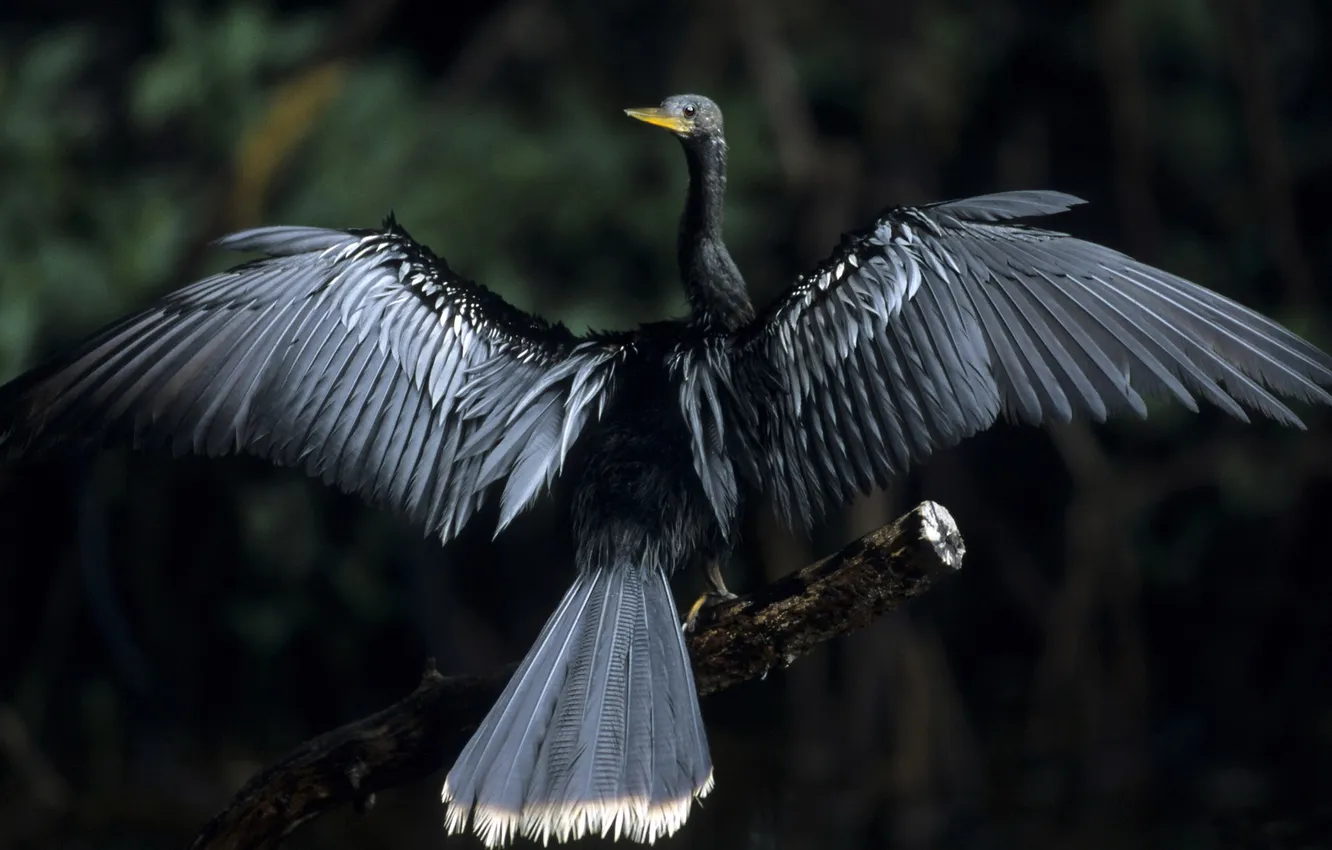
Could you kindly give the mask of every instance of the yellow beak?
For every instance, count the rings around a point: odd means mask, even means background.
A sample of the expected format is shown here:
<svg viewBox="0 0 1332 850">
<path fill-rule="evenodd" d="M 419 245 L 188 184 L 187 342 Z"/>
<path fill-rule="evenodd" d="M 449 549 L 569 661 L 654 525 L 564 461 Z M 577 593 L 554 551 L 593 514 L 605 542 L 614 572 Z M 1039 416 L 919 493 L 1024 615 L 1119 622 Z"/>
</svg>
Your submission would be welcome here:
<svg viewBox="0 0 1332 850">
<path fill-rule="evenodd" d="M 628 109 L 624 110 L 626 114 L 635 119 L 679 133 L 685 134 L 692 131 L 692 122 L 687 119 L 672 115 L 657 107 L 636 109 Z"/>
</svg>

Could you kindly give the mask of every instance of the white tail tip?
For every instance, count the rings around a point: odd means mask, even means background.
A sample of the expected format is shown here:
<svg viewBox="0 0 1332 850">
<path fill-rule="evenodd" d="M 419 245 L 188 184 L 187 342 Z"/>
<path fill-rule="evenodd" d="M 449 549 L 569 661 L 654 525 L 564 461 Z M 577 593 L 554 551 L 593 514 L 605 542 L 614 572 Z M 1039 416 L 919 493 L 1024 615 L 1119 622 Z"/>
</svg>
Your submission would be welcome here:
<svg viewBox="0 0 1332 850">
<path fill-rule="evenodd" d="M 520 835 L 547 846 L 552 839 L 558 843 L 570 842 L 592 834 L 619 840 L 622 836 L 638 843 L 654 844 L 658 838 L 669 837 L 679 830 L 688 818 L 693 801 L 705 797 L 714 787 L 713 775 L 710 771 L 705 781 L 689 795 L 652 804 L 644 797 L 626 797 L 570 804 L 550 803 L 528 803 L 521 812 L 484 805 L 462 805 L 453 799 L 447 781 L 441 797 L 447 805 L 445 828 L 450 835 L 466 831 L 470 813 L 474 831 L 487 847 L 503 847 Z"/>
</svg>

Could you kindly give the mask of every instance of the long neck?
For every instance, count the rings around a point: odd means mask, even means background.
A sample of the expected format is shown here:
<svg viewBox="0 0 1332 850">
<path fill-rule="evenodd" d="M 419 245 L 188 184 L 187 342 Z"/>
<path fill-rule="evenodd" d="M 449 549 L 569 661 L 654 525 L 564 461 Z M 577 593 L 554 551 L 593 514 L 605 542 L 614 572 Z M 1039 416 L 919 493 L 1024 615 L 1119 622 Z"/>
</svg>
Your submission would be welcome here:
<svg viewBox="0 0 1332 850">
<path fill-rule="evenodd" d="M 678 241 L 678 259 L 683 282 L 691 305 L 694 322 L 710 330 L 733 330 L 754 319 L 754 311 L 744 280 L 726 248 L 722 236 L 726 171 L 726 147 L 720 138 L 685 144 L 690 180 Z"/>
</svg>

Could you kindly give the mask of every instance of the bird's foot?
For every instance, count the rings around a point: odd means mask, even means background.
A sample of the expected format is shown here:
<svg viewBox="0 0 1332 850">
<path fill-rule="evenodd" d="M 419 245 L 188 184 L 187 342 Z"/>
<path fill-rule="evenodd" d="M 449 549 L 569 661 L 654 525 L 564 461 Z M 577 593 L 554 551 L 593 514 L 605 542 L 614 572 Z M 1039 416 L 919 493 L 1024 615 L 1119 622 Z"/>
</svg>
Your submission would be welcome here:
<svg viewBox="0 0 1332 850">
<path fill-rule="evenodd" d="M 728 590 L 722 577 L 719 565 L 716 561 L 709 561 L 705 574 L 709 588 L 693 604 L 690 608 L 683 623 L 683 630 L 687 633 L 692 633 L 697 628 L 700 616 L 704 611 L 737 598 L 737 595 Z"/>
</svg>

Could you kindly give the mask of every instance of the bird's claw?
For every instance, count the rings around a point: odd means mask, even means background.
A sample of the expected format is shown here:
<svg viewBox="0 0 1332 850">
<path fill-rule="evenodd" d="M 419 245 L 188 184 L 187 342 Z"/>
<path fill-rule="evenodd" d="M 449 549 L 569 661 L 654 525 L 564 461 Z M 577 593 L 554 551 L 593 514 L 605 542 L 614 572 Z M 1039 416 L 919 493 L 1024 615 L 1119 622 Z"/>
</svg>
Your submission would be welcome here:
<svg viewBox="0 0 1332 850">
<path fill-rule="evenodd" d="M 719 565 L 716 561 L 709 561 L 705 574 L 709 588 L 691 606 L 683 623 L 683 629 L 685 633 L 693 633 L 697 627 L 700 616 L 705 610 L 738 598 L 736 594 L 729 591 L 724 582 Z"/>
</svg>

